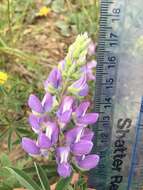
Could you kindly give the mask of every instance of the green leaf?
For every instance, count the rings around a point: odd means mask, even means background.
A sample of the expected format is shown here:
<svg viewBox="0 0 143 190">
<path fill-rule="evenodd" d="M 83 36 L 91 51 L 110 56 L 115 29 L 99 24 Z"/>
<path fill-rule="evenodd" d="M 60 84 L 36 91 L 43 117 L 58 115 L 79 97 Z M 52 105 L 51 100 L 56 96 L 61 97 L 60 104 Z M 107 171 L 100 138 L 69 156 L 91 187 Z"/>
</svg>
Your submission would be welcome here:
<svg viewBox="0 0 143 190">
<path fill-rule="evenodd" d="M 8 140 L 8 148 L 10 152 L 12 148 L 12 138 L 13 128 L 11 128 L 9 129 Z"/>
<path fill-rule="evenodd" d="M 70 33 L 69 26 L 66 22 L 62 21 L 58 21 L 54 24 L 61 30 L 61 34 L 64 36 L 68 36 L 66 37 L 70 36 Z"/>
<path fill-rule="evenodd" d="M 52 163 L 47 164 L 49 165 L 43 165 L 41 166 L 45 171 L 48 177 L 50 177 L 57 176 L 56 167 L 56 165 Z M 35 167 L 31 166 L 33 167 L 24 168 L 23 171 L 26 171 L 24 172 L 28 173 L 32 175 L 35 174 Z"/>
<path fill-rule="evenodd" d="M 21 185 L 22 185 L 29 190 L 41 190 L 39 186 L 36 184 L 34 180 L 32 180 L 32 178 L 28 176 L 25 172 L 15 168 L 9 167 L 4 167 L 13 175 L 14 175 Z"/>
<path fill-rule="evenodd" d="M 8 127 L 7 129 L 6 129 L 1 133 L 0 134 L 0 140 L 1 140 L 6 136 L 9 131 Z"/>
<path fill-rule="evenodd" d="M 3 168 L 6 167 L 11 167 L 12 165 L 12 164 L 8 157 L 4 152 L 0 157 L 0 179 L 1 177 L 5 177 L 5 178 L 4 182 L 6 179 L 6 178 L 10 176 L 11 175 L 8 171 Z"/>
<path fill-rule="evenodd" d="M 10 161 L 8 156 L 4 153 L 0 156 L 0 163 L 2 167 L 7 167 L 5 166 L 10 167 L 12 166 L 12 165 L 11 161 Z"/>
<path fill-rule="evenodd" d="M 50 188 L 49 181 L 45 172 L 43 168 L 39 165 L 34 162 L 35 167 L 39 180 L 43 190 L 50 190 Z"/>
<path fill-rule="evenodd" d="M 67 190 L 70 184 L 70 183 L 72 176 L 64 179 L 62 177 L 61 181 L 60 179 L 56 186 L 56 190 Z"/>
<path fill-rule="evenodd" d="M 74 190 L 72 186 L 70 185 L 69 184 L 68 190 Z"/>
<path fill-rule="evenodd" d="M 55 0 L 54 2 L 53 0 L 52 6 L 52 10 L 57 13 L 59 13 L 63 11 L 64 9 L 64 0 Z"/>
<path fill-rule="evenodd" d="M 21 134 L 26 136 L 30 136 L 31 134 L 32 133 L 28 130 L 24 128 L 17 127 L 16 130 L 17 132 Z"/>
</svg>

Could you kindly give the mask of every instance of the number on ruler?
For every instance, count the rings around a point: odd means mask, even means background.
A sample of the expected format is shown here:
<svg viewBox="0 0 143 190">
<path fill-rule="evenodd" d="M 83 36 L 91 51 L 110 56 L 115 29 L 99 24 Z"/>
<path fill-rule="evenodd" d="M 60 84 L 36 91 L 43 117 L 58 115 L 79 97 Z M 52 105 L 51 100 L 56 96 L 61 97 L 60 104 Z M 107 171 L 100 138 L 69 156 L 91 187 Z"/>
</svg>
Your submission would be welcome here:
<svg viewBox="0 0 143 190">
<path fill-rule="evenodd" d="M 119 19 L 120 13 L 120 8 L 114 8 L 112 11 L 113 15 L 111 15 L 115 18 L 112 18 L 112 22 L 119 21 L 120 21 L 120 17 Z"/>
<path fill-rule="evenodd" d="M 109 43 L 111 47 L 114 46 L 118 45 L 118 36 L 112 32 L 110 34 L 110 43 Z"/>
<path fill-rule="evenodd" d="M 119 15 L 120 13 L 120 8 L 115 8 L 112 10 L 113 14 Z"/>
<path fill-rule="evenodd" d="M 114 68 L 116 63 L 117 63 L 117 58 L 114 56 L 108 56 L 108 63 L 109 61 L 108 69 L 113 68 Z"/>
</svg>

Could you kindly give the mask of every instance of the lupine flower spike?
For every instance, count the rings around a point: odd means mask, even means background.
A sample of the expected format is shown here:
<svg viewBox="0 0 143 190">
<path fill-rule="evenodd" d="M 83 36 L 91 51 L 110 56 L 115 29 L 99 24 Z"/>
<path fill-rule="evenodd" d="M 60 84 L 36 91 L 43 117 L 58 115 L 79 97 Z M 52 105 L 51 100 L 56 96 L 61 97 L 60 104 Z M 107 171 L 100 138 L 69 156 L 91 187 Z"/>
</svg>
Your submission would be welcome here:
<svg viewBox="0 0 143 190">
<path fill-rule="evenodd" d="M 21 143 L 23 148 L 30 156 L 37 157 L 44 157 L 49 158 L 52 153 L 57 164 L 57 171 L 60 176 L 66 178 L 72 174 L 72 164 L 76 165 L 80 170 L 89 170 L 97 166 L 99 161 L 99 156 L 95 154 L 90 154 L 93 147 L 93 143 L 92 141 L 94 134 L 89 125 L 96 123 L 98 119 L 98 113 L 89 113 L 88 109 L 90 106 L 90 102 L 84 99 L 88 94 L 89 90 L 88 81 L 91 80 L 95 80 L 95 77 L 92 71 L 92 68 L 96 67 L 96 61 L 92 60 L 89 62 L 86 61 L 87 54 L 93 54 L 95 51 L 95 45 L 91 43 L 86 32 L 83 34 L 78 36 L 74 43 L 70 46 L 67 55 L 63 60 L 59 62 L 58 67 L 54 68 L 50 73 L 48 78 L 44 81 L 45 94 L 41 100 L 36 95 L 32 94 L 29 97 L 28 101 L 28 105 L 31 110 L 31 114 L 29 116 L 29 123 L 32 129 L 35 134 L 36 138 L 32 139 L 28 137 L 23 137 Z"/>
</svg>

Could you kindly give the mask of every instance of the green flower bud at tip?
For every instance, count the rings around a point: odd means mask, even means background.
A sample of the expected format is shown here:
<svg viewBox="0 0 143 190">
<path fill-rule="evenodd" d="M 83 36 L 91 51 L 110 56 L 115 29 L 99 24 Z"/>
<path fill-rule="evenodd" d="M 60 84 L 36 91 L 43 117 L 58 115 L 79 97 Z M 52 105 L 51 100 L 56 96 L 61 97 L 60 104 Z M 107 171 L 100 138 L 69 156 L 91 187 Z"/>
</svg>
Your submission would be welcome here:
<svg viewBox="0 0 143 190">
<path fill-rule="evenodd" d="M 55 94 L 57 90 L 58 89 L 55 89 L 52 85 L 48 84 L 47 88 L 45 90 L 50 93 L 53 94 Z"/>
</svg>

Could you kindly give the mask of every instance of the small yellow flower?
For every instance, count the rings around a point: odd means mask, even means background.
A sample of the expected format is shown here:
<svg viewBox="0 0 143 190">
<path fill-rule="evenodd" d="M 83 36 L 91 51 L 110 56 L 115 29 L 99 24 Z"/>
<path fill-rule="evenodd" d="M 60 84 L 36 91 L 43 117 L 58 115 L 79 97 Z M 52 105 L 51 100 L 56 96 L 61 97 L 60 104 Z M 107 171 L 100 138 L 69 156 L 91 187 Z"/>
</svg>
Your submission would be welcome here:
<svg viewBox="0 0 143 190">
<path fill-rule="evenodd" d="M 7 73 L 0 71 L 0 85 L 2 85 L 7 81 L 8 77 Z"/>
<path fill-rule="evenodd" d="M 37 14 L 37 16 L 43 17 L 41 16 L 46 16 L 50 13 L 51 9 L 45 6 L 41 8 Z"/>
</svg>

